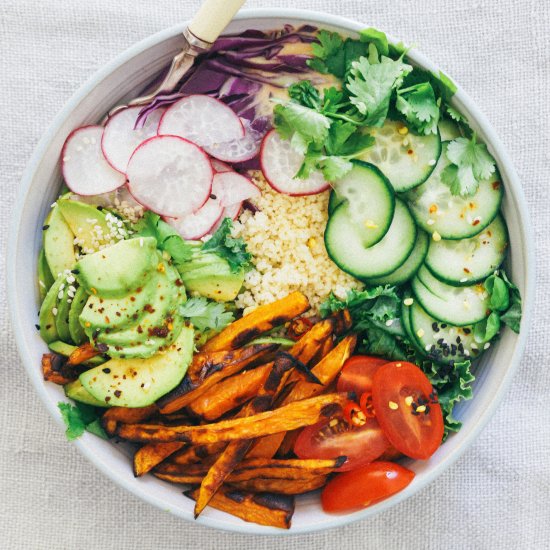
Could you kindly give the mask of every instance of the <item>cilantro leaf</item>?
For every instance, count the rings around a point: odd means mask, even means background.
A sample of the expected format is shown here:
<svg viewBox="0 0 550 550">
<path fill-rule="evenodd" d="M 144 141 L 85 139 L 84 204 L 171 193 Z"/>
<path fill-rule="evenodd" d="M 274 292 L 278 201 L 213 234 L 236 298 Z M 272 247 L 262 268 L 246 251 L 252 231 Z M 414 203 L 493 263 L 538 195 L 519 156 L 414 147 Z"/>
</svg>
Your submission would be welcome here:
<svg viewBox="0 0 550 550">
<path fill-rule="evenodd" d="M 307 81 L 302 81 L 292 84 L 288 89 L 288 94 L 291 99 L 304 106 L 315 109 L 319 109 L 321 105 L 321 98 L 319 92 L 311 83 L 312 82 L 305 80 Z"/>
<path fill-rule="evenodd" d="M 366 57 L 362 57 L 353 63 L 347 82 L 346 87 L 350 94 L 350 101 L 365 118 L 364 124 L 368 126 L 382 126 L 388 113 L 391 95 L 393 90 L 401 85 L 405 75 L 412 70 L 412 67 L 404 63 L 399 59 L 395 61 L 382 55 L 380 63 L 370 64 Z"/>
<path fill-rule="evenodd" d="M 456 195 L 469 196 L 476 192 L 480 181 L 490 178 L 496 171 L 495 161 L 488 151 L 486 145 L 482 143 L 478 143 L 475 132 L 470 139 L 463 137 L 457 138 L 449 143 L 446 150 L 447 157 L 452 164 L 445 169 L 442 174 L 442 181 L 450 186 L 452 193 Z"/>
<path fill-rule="evenodd" d="M 203 244 L 201 250 L 214 252 L 219 256 L 227 261 L 233 274 L 237 272 L 242 268 L 250 266 L 251 254 L 247 252 L 245 241 L 241 238 L 236 239 L 231 236 L 231 230 L 233 226 L 233 221 L 229 218 L 225 218 L 217 231 L 213 234 L 211 238 Z"/>
<path fill-rule="evenodd" d="M 221 330 L 231 323 L 234 319 L 233 313 L 225 310 L 225 304 L 216 302 L 209 301 L 204 297 L 194 297 L 187 300 L 179 309 L 180 314 L 191 321 L 196 329 L 201 332 L 206 332 L 212 330 L 217 332 Z"/>
<path fill-rule="evenodd" d="M 457 110 L 453 107 L 449 105 L 445 106 L 446 113 L 450 118 L 456 122 L 462 122 L 466 123 L 466 120 L 464 116 Z"/>
<path fill-rule="evenodd" d="M 76 439 L 82 435 L 85 431 L 89 431 L 103 438 L 108 439 L 99 421 L 100 414 L 97 413 L 95 407 L 77 402 L 73 405 L 63 402 L 59 402 L 58 405 L 62 418 L 66 426 L 66 436 L 69 441 Z"/>
<path fill-rule="evenodd" d="M 437 134 L 440 111 L 435 95 L 434 91 L 430 83 L 424 82 L 407 88 L 398 90 L 396 102 L 396 109 L 403 114 L 410 125 L 417 133 L 426 135 L 433 134 Z"/>
<path fill-rule="evenodd" d="M 192 253 L 193 247 L 186 242 L 177 232 L 174 228 L 162 220 L 159 215 L 147 210 L 144 215 L 135 225 L 136 236 L 143 237 L 149 236 L 154 237 L 157 241 L 157 247 L 161 250 L 165 251 L 169 254 L 176 264 L 180 264 L 188 260 L 192 257 Z"/>
<path fill-rule="evenodd" d="M 313 69 L 325 74 L 329 73 L 341 78 L 345 75 L 345 55 L 343 47 L 343 40 L 339 33 L 322 30 L 316 35 L 320 43 L 312 43 L 312 50 L 315 57 L 308 61 L 308 65 Z"/>
<path fill-rule="evenodd" d="M 300 143 L 306 147 L 297 147 L 298 152 L 304 153 L 310 142 L 318 145 L 322 145 L 327 137 L 331 122 L 329 118 L 315 109 L 301 105 L 293 100 L 284 104 L 279 104 L 275 106 L 274 113 L 277 118 L 277 127 L 283 126 L 293 130 L 293 139 L 295 135 L 301 136 Z"/>
<path fill-rule="evenodd" d="M 326 181 L 332 182 L 342 178 L 353 168 L 352 162 L 340 156 L 328 156 L 322 158 L 316 165 L 321 169 Z"/>
</svg>

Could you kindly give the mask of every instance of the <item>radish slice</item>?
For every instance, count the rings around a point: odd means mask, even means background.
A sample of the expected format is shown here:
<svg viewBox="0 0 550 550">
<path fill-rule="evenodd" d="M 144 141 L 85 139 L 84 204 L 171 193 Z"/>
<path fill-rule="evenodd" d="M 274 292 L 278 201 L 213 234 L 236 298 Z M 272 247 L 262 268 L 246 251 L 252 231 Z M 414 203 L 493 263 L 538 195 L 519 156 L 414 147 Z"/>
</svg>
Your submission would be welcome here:
<svg viewBox="0 0 550 550">
<path fill-rule="evenodd" d="M 234 163 L 247 161 L 253 158 L 259 153 L 262 139 L 262 135 L 251 127 L 249 121 L 242 121 L 245 129 L 245 136 L 232 141 L 220 143 L 205 147 L 205 150 L 212 156 L 220 160 Z"/>
<path fill-rule="evenodd" d="M 132 155 L 127 170 L 129 190 L 135 199 L 145 207 L 164 216 L 181 217 L 196 211 L 203 206 L 210 196 L 213 176 L 212 166 L 206 154 L 194 144 L 182 138 L 174 136 L 158 136 L 149 139 L 140 145 Z"/>
<path fill-rule="evenodd" d="M 263 174 L 270 185 L 278 192 L 289 195 L 296 196 L 317 194 L 328 189 L 329 185 L 320 172 L 315 171 L 306 179 L 294 178 L 305 158 L 292 148 L 289 140 L 282 140 L 276 130 L 272 130 L 265 135 L 261 146 L 260 161 Z"/>
<path fill-rule="evenodd" d="M 104 129 L 100 126 L 86 126 L 73 131 L 68 137 L 63 147 L 61 156 L 62 160 L 62 172 L 66 183 L 72 192 L 81 195 L 95 195 L 112 191 L 125 184 L 126 177 L 112 168 L 105 158 L 101 148 L 101 142 Z"/>
<path fill-rule="evenodd" d="M 175 228 L 184 239 L 189 240 L 195 240 L 199 239 L 208 233 L 218 222 L 222 216 L 224 209 L 218 200 L 210 199 L 196 213 L 180 218 L 166 218 L 165 221 Z"/>
<path fill-rule="evenodd" d="M 212 193 L 219 199 L 222 206 L 226 207 L 241 203 L 245 200 L 262 195 L 260 189 L 246 177 L 232 171 L 230 172 L 218 173 L 214 175 Z"/>
<path fill-rule="evenodd" d="M 243 138 L 245 134 L 244 127 L 239 117 L 226 105 L 220 101 L 205 95 L 190 95 L 178 101 L 169 107 L 161 119 L 158 131 L 159 135 L 174 135 L 182 137 L 202 147 L 210 147 L 218 143 L 229 142 Z"/>
<path fill-rule="evenodd" d="M 234 170 L 228 165 L 223 162 L 218 160 L 212 157 L 211 162 L 213 169 L 216 173 L 231 172 Z"/>
<path fill-rule="evenodd" d="M 146 140 L 156 135 L 160 121 L 165 109 L 160 109 L 153 111 L 148 117 L 142 129 L 134 129 L 135 124 L 142 107 L 137 106 L 127 108 L 117 113 L 109 119 L 105 127 L 101 144 L 103 151 L 105 157 L 112 167 L 125 174 L 128 164 L 128 162 L 132 154 L 139 145 Z"/>
</svg>

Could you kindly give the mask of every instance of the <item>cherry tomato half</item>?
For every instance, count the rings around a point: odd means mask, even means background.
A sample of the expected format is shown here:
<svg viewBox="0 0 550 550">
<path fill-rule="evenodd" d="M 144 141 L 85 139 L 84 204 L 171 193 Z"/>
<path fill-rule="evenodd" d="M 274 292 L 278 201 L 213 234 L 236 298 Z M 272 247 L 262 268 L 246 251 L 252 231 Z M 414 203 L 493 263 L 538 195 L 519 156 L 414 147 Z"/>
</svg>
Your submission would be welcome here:
<svg viewBox="0 0 550 550">
<path fill-rule="evenodd" d="M 380 367 L 389 361 L 376 357 L 361 355 L 356 355 L 351 357 L 345 362 L 341 373 L 337 383 L 337 391 L 341 392 L 350 391 L 354 391 L 357 395 L 358 400 L 363 393 L 370 392 L 372 388 L 372 380 L 375 373 Z"/>
<path fill-rule="evenodd" d="M 416 365 L 406 362 L 392 362 L 384 365 L 376 372 L 373 379 L 372 394 L 373 407 L 378 421 L 388 439 L 395 448 L 407 456 L 417 459 L 426 459 L 433 455 L 442 442 L 444 426 L 441 408 L 437 401 L 431 384 L 427 377 Z"/>
<path fill-rule="evenodd" d="M 390 462 L 377 461 L 352 471 L 338 474 L 327 484 L 321 495 L 322 508 L 325 512 L 334 513 L 354 511 L 374 504 L 389 497 L 405 488 L 415 478 L 415 473 L 397 464 Z"/>
<path fill-rule="evenodd" d="M 348 471 L 369 463 L 376 459 L 389 447 L 389 442 L 375 418 L 368 418 L 362 426 L 352 427 L 344 418 L 335 418 L 303 429 L 296 440 L 294 447 L 295 454 L 300 458 L 324 459 L 346 456 L 348 460 L 340 467 L 340 471 Z"/>
</svg>

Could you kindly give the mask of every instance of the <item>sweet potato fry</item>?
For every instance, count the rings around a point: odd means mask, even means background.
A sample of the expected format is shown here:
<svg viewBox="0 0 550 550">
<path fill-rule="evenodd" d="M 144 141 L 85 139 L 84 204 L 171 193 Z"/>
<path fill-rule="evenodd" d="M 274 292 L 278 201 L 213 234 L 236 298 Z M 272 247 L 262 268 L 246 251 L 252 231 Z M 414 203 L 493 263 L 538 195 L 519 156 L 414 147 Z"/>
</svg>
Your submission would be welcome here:
<svg viewBox="0 0 550 550">
<path fill-rule="evenodd" d="M 62 368 L 64 366 L 65 360 L 63 356 L 53 353 L 46 353 L 42 355 L 41 364 L 43 376 L 44 380 L 52 382 L 59 385 L 64 385 L 76 379 L 76 377 L 69 377 L 63 373 Z"/>
<path fill-rule="evenodd" d="M 326 418 L 330 418 L 341 412 L 349 398 L 348 393 L 335 393 L 319 396 L 286 405 L 277 409 L 268 411 L 244 418 L 225 420 L 216 423 L 197 426 L 180 426 L 168 427 L 151 424 L 123 424 L 118 427 L 116 433 L 123 439 L 136 442 L 159 442 L 182 441 L 196 445 L 206 444 L 252 438 L 295 429 L 314 424 Z"/>
<path fill-rule="evenodd" d="M 302 400 L 319 394 L 334 380 L 340 371 L 344 363 L 354 350 L 356 343 L 356 335 L 351 335 L 346 337 L 325 357 L 311 370 L 323 385 L 316 384 L 303 380 L 299 380 L 282 402 L 283 405 Z M 290 437 L 289 433 L 280 432 L 257 440 L 247 454 L 248 457 L 270 457 L 274 456 L 286 437 Z"/>
<path fill-rule="evenodd" d="M 239 489 L 254 492 L 269 492 L 282 495 L 294 495 L 301 494 L 321 488 L 326 484 L 327 476 L 319 475 L 321 476 L 310 477 L 302 479 L 259 478 L 240 481 L 230 482 L 231 485 Z"/>
<path fill-rule="evenodd" d="M 254 397 L 266 379 L 272 367 L 270 363 L 251 370 L 237 374 L 220 382 L 208 390 L 192 402 L 187 408 L 190 413 L 204 420 L 211 421 L 218 419 L 226 413 Z"/>
<path fill-rule="evenodd" d="M 342 456 L 334 459 L 246 459 L 239 463 L 227 478 L 227 482 L 242 481 L 259 478 L 282 479 L 303 479 L 311 477 L 325 476 L 335 471 L 345 462 L 346 457 Z M 166 475 L 172 475 L 176 483 L 195 483 L 194 479 L 200 479 L 205 476 L 208 471 L 208 465 L 198 464 L 183 466 L 172 463 L 166 462 L 155 468 L 155 473 Z"/>
<path fill-rule="evenodd" d="M 100 355 L 106 351 L 106 349 L 102 350 L 95 347 L 90 343 L 88 342 L 76 348 L 76 350 L 72 352 L 68 359 L 67 364 L 70 366 L 74 366 L 79 365 L 98 355 Z"/>
<path fill-rule="evenodd" d="M 286 529 L 290 528 L 291 520 L 294 510 L 294 501 L 292 497 L 267 493 L 255 494 L 225 486 L 220 489 L 209 502 L 212 507 L 236 516 L 248 522 L 253 522 L 262 525 Z M 198 489 L 183 493 L 190 498 L 196 500 L 198 493 Z"/>
<path fill-rule="evenodd" d="M 157 466 L 167 458 L 184 447 L 186 443 L 178 442 L 172 442 L 168 443 L 150 443 L 143 446 L 135 452 L 133 459 L 133 471 L 135 477 L 139 477 L 147 473 Z"/>
<path fill-rule="evenodd" d="M 329 317 L 333 322 L 334 331 L 336 335 L 340 335 L 346 333 L 351 328 L 352 324 L 352 320 L 351 315 L 348 309 L 343 309 L 332 313 Z"/>
<path fill-rule="evenodd" d="M 145 421 L 155 414 L 158 410 L 155 404 L 146 407 L 138 408 L 113 407 L 106 410 L 101 419 L 101 422 L 108 435 L 113 436 L 115 433 L 119 423 L 128 424 L 133 424 Z"/>
<path fill-rule="evenodd" d="M 300 292 L 293 292 L 281 300 L 259 307 L 249 314 L 234 322 L 204 345 L 201 351 L 213 351 L 237 349 L 253 339 L 277 326 L 284 324 L 309 309 L 309 303 L 305 295 Z"/>
<path fill-rule="evenodd" d="M 216 444 L 192 446 L 186 447 L 172 456 L 169 461 L 170 464 L 175 464 L 184 469 L 190 465 L 201 461 L 205 462 L 210 457 L 221 451 L 225 448 L 226 443 L 216 443 Z"/>
<path fill-rule="evenodd" d="M 212 466 L 201 483 L 195 506 L 195 519 L 201 513 L 225 479 L 243 458 L 253 442 L 247 439 L 230 442 Z M 286 353 L 277 355 L 265 381 L 258 394 L 243 410 L 240 416 L 249 417 L 267 410 L 272 407 L 273 401 L 279 390 L 284 387 L 288 373 L 297 362 L 292 355 Z"/>
<path fill-rule="evenodd" d="M 239 372 L 252 363 L 260 359 L 277 348 L 277 344 L 256 344 L 231 352 L 232 359 L 228 362 L 224 364 L 218 364 L 217 370 L 204 379 L 198 387 L 194 387 L 186 376 L 182 383 L 168 394 L 158 401 L 161 414 L 168 414 L 179 410 L 188 405 L 220 381 Z"/>
</svg>

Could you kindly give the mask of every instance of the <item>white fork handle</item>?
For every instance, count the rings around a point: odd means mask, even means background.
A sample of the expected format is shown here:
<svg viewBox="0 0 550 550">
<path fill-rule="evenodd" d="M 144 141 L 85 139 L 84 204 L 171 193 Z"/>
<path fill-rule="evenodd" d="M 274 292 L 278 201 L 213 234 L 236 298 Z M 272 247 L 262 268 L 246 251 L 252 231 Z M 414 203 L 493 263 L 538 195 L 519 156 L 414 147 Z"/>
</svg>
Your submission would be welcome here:
<svg viewBox="0 0 550 550">
<path fill-rule="evenodd" d="M 201 40 L 210 43 L 214 42 L 232 19 L 237 12 L 247 0 L 205 0 L 188 27 L 192 34 Z"/>
</svg>

